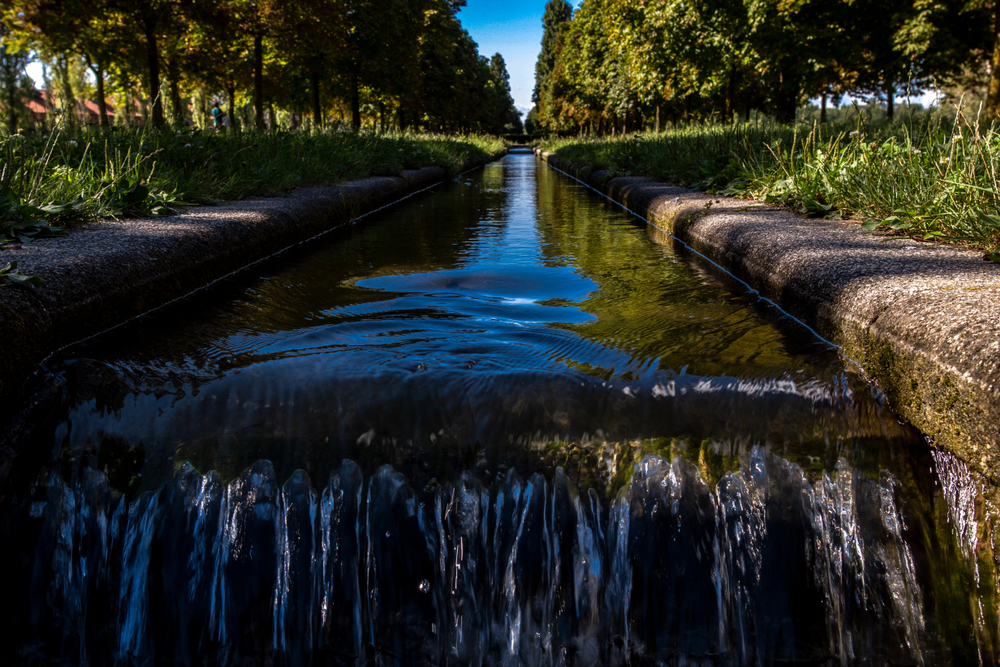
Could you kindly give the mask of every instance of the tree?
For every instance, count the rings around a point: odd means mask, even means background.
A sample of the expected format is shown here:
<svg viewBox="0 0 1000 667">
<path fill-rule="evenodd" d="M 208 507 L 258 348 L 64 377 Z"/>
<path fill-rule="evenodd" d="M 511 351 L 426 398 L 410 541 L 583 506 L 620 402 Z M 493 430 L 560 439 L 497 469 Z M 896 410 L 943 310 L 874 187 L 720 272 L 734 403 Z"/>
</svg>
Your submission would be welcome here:
<svg viewBox="0 0 1000 667">
<path fill-rule="evenodd" d="M 520 115 L 514 107 L 509 81 L 510 77 L 504 59 L 500 53 L 495 53 L 489 61 L 490 79 L 488 83 L 488 93 L 486 102 L 487 124 L 483 129 L 494 134 L 515 133 L 519 134 L 522 130 L 521 126 Z"/>
<path fill-rule="evenodd" d="M 535 74 L 535 86 L 532 96 L 532 102 L 538 104 L 541 97 L 541 91 L 555 66 L 556 60 L 556 45 L 560 29 L 571 20 L 573 12 L 572 6 L 565 0 L 550 0 L 546 5 L 542 21 L 543 25 L 543 35 L 541 43 L 541 49 L 536 63 Z"/>
<path fill-rule="evenodd" d="M 346 33 L 345 20 L 340 4 L 332 0 L 318 0 L 310 3 L 297 3 L 286 7 L 285 11 L 276 13 L 273 33 L 276 37 L 278 48 L 307 73 L 309 88 L 309 101 L 315 127 L 323 127 L 323 118 L 321 100 L 321 83 L 335 61 L 336 54 L 343 50 Z"/>
<path fill-rule="evenodd" d="M 241 18 L 228 2 L 199 2 L 191 7 L 191 19 L 186 36 L 188 61 L 187 68 L 190 76 L 208 89 L 225 92 L 227 100 L 227 114 L 230 125 L 235 131 L 240 129 L 239 116 L 236 112 L 236 101 L 239 90 L 247 85 L 247 79 L 253 78 L 252 42 L 240 28 Z"/>
<path fill-rule="evenodd" d="M 28 52 L 16 43 L 11 36 L 11 32 L 5 23 L 0 23 L 0 89 L 2 93 L 0 101 L 0 109 L 3 113 L 8 134 L 16 133 L 19 122 L 25 114 L 23 100 L 29 97 L 33 91 L 30 81 L 25 72 L 25 68 L 29 61 Z"/>
<path fill-rule="evenodd" d="M 240 116 L 235 106 L 252 91 L 256 127 L 263 128 L 265 111 L 273 112 L 275 103 L 296 110 L 310 107 L 316 126 L 322 123 L 323 107 L 346 103 L 354 128 L 362 127 L 361 112 L 378 116 L 383 129 L 394 115 L 401 129 L 412 123 L 428 127 L 502 132 L 521 121 L 513 107 L 505 64 L 500 57 L 484 58 L 455 15 L 465 0 L 323 0 L 289 5 L 272 0 L 6 0 L 5 5 L 19 7 L 23 34 L 46 53 L 69 105 L 89 85 L 72 79 L 85 63 L 97 81 L 99 104 L 103 102 L 105 77 L 119 90 L 133 91 L 136 79 L 145 84 L 152 105 L 151 124 L 164 124 L 163 84 L 172 122 L 182 124 L 186 112 L 182 91 L 194 89 L 202 106 L 212 93 L 228 96 L 230 123 L 238 128 Z"/>
<path fill-rule="evenodd" d="M 136 29 L 142 35 L 145 46 L 147 91 L 152 104 L 152 124 L 157 127 L 163 126 L 165 121 L 160 90 L 161 68 L 160 41 L 168 31 L 174 15 L 179 14 L 180 8 L 173 0 L 111 0 L 110 9 L 120 14 L 124 21 Z"/>
<path fill-rule="evenodd" d="M 992 7 L 984 2 L 957 0 L 900 0 L 897 18 L 898 28 L 891 33 L 892 49 L 897 55 L 900 70 L 905 74 L 899 79 L 918 91 L 931 83 L 946 85 L 962 77 L 967 71 L 978 69 L 979 64 L 990 59 L 991 46 L 995 49 L 994 43 L 1000 23 L 1000 16 L 997 12 L 999 3 L 994 2 Z M 992 67 L 991 77 L 1000 77 L 1000 72 Z M 996 117 L 996 107 L 989 113 L 989 98 L 987 104 L 989 115 Z"/>
<path fill-rule="evenodd" d="M 82 57 L 95 80 L 99 122 L 103 128 L 109 125 L 106 103 L 105 76 L 110 64 L 124 60 L 123 47 L 129 40 L 129 35 L 125 34 L 106 0 L 18 0 L 11 4 L 19 19 L 22 32 L 37 50 L 52 53 L 63 83 L 64 106 L 75 106 L 75 101 L 68 80 L 70 54 Z"/>
<path fill-rule="evenodd" d="M 530 135 L 539 133 L 542 129 L 539 124 L 538 117 L 537 106 L 533 106 L 529 111 L 524 120 L 524 132 Z"/>
</svg>

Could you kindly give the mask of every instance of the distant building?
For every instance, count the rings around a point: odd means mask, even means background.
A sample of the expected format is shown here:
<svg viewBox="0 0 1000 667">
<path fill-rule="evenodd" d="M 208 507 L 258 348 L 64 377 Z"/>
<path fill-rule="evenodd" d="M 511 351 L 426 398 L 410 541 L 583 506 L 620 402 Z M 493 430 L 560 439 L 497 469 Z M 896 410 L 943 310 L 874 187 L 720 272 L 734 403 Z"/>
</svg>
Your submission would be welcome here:
<svg viewBox="0 0 1000 667">
<path fill-rule="evenodd" d="M 26 101 L 26 106 L 30 114 L 30 127 L 47 127 L 53 124 L 49 116 L 54 109 L 61 113 L 57 96 L 50 91 L 36 90 L 31 99 Z M 99 125 L 99 111 L 97 102 L 89 99 L 76 99 L 74 111 L 84 124 Z M 106 98 L 106 112 L 110 123 L 117 122 L 120 111 L 111 99 Z M 139 125 L 143 124 L 144 118 L 138 102 L 132 102 L 133 110 L 131 119 L 134 123 Z M 126 108 L 125 113 L 129 113 Z"/>
</svg>

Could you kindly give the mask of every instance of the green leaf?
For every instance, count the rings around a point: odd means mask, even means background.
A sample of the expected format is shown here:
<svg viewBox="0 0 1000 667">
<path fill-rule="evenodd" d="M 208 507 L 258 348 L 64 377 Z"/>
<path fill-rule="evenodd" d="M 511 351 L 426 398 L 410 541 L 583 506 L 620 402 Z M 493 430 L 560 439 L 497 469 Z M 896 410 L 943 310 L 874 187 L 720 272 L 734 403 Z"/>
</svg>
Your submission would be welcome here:
<svg viewBox="0 0 1000 667">
<path fill-rule="evenodd" d="M 987 225 L 1000 229 L 1000 216 L 987 214 L 980 212 L 979 215 L 980 221 Z"/>
<path fill-rule="evenodd" d="M 866 220 L 862 225 L 862 228 L 868 231 L 872 231 L 874 230 L 883 224 L 883 221 L 873 220 L 875 219 Z"/>
<path fill-rule="evenodd" d="M 40 287 L 44 285 L 44 281 L 40 278 L 36 276 L 28 276 L 19 272 L 6 274 L 4 277 L 13 284 L 20 284 L 25 283 Z"/>
<path fill-rule="evenodd" d="M 12 284 L 21 284 L 25 283 L 40 287 L 44 285 L 44 281 L 40 278 L 33 276 L 28 276 L 17 270 L 17 261 L 7 262 L 5 267 L 0 270 L 0 285 L 5 283 Z"/>
</svg>

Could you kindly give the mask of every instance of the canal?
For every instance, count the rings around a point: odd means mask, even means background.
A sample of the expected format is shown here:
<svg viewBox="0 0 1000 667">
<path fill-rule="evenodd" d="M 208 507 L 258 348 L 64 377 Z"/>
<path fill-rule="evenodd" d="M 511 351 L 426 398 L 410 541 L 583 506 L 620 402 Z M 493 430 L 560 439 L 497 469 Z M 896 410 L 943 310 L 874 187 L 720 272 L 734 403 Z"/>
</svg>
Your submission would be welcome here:
<svg viewBox="0 0 1000 667">
<path fill-rule="evenodd" d="M 17 452 L 17 471 L 3 495 L 4 641 L 0 659 L 24 664 L 335 665 L 521 665 L 990 664 L 999 658 L 994 492 L 962 464 L 892 414 L 882 396 L 838 350 L 730 276 L 524 151 L 506 158 L 265 262 L 47 360 L 14 412 L 3 443 Z"/>
</svg>

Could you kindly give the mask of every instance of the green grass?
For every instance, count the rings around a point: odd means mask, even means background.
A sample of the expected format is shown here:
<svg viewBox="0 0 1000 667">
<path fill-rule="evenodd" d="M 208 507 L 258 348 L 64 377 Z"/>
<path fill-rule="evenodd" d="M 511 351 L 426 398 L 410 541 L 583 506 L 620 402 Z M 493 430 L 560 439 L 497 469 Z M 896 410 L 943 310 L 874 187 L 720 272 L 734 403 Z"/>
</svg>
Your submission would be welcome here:
<svg viewBox="0 0 1000 667">
<path fill-rule="evenodd" d="M 693 126 L 658 134 L 643 134 L 614 138 L 578 138 L 547 140 L 541 148 L 573 163 L 607 170 L 613 175 L 639 175 L 719 194 L 749 197 L 784 205 L 805 215 L 856 220 L 865 227 L 925 240 L 961 244 L 985 250 L 987 258 L 1000 263 L 1000 129 L 986 129 L 960 115 L 950 123 L 928 121 L 905 124 L 794 127 L 759 124 Z"/>
<path fill-rule="evenodd" d="M 102 218 L 164 215 L 191 205 L 204 205 L 256 196 L 277 196 L 299 187 L 330 184 L 377 175 L 395 175 L 403 170 L 437 165 L 456 175 L 471 159 L 484 159 L 504 151 L 502 140 L 483 136 L 453 137 L 433 135 L 384 135 L 329 132 L 215 134 L 212 130 L 166 131 L 115 128 L 108 130 L 89 129 L 70 134 L 62 131 L 0 137 L 0 251 L 5 243 L 26 242 L 64 232 L 70 226 Z M 13 282 L 0 273 L 0 284 Z"/>
</svg>

